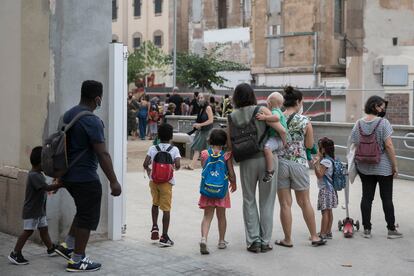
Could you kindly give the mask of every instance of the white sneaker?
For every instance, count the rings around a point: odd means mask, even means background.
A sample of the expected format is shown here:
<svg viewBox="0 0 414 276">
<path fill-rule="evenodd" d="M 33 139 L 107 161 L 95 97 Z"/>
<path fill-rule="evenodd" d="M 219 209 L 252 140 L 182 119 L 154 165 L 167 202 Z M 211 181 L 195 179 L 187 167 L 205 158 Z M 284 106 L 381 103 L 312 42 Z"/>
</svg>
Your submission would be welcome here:
<svg viewBox="0 0 414 276">
<path fill-rule="evenodd" d="M 402 238 L 403 236 L 402 232 L 401 234 L 397 229 L 393 230 L 388 230 L 388 233 L 387 238 L 389 239 L 393 239 Z"/>
<path fill-rule="evenodd" d="M 371 231 L 370 229 L 365 229 L 363 235 L 363 237 L 368 239 L 372 238 Z"/>
</svg>

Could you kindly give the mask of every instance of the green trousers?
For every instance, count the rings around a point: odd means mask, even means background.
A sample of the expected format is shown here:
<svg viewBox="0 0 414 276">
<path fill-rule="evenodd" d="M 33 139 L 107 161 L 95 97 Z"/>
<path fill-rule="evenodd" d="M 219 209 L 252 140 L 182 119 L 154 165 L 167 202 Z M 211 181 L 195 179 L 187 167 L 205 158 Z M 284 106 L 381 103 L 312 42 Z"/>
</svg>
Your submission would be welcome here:
<svg viewBox="0 0 414 276">
<path fill-rule="evenodd" d="M 257 157 L 240 162 L 240 169 L 241 183 L 243 198 L 243 213 L 246 235 L 247 247 L 256 242 L 266 245 L 270 243 L 273 229 L 273 219 L 275 199 L 277 190 L 278 157 L 275 154 L 273 161 L 275 173 L 271 182 L 265 184 L 262 180 L 265 174 L 266 168 L 265 159 L 263 153 L 260 153 Z M 259 191 L 258 198 L 258 205 L 256 198 L 256 191 L 257 187 Z"/>
</svg>

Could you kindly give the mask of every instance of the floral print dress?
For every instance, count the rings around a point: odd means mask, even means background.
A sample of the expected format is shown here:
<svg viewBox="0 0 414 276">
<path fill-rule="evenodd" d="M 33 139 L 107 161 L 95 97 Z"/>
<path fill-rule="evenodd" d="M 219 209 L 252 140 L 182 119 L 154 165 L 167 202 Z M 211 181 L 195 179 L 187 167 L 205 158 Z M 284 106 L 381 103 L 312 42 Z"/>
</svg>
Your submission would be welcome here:
<svg viewBox="0 0 414 276">
<path fill-rule="evenodd" d="M 306 128 L 310 120 L 307 116 L 302 115 L 298 114 L 295 114 L 289 123 L 288 128 L 288 132 L 291 138 L 287 142 L 287 146 L 279 152 L 279 158 L 296 162 L 308 168 L 309 168 L 308 162 L 307 160 L 305 147 L 304 140 L 305 140 Z"/>
</svg>

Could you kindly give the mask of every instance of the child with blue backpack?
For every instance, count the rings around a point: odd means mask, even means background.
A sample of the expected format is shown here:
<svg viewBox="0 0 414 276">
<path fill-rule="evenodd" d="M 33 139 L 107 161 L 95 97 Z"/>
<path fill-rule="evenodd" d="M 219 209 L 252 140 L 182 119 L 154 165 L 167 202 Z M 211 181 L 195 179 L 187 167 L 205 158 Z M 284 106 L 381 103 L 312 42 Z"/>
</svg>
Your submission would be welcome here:
<svg viewBox="0 0 414 276">
<path fill-rule="evenodd" d="M 225 235 L 227 224 L 225 210 L 231 207 L 230 200 L 229 191 L 233 193 L 237 189 L 235 172 L 233 166 L 231 153 L 224 150 L 227 140 L 227 133 L 222 129 L 214 129 L 210 132 L 209 141 L 210 148 L 201 152 L 202 176 L 200 187 L 200 191 L 199 208 L 204 210 L 204 214 L 201 226 L 201 230 L 200 253 L 204 255 L 209 254 L 209 250 L 207 246 L 207 240 L 210 227 L 215 211 L 218 219 L 219 237 L 218 249 L 225 249 L 228 243 L 225 240 Z"/>
<path fill-rule="evenodd" d="M 335 151 L 334 142 L 330 139 L 326 137 L 320 139 L 318 143 L 319 148 L 318 153 L 314 160 L 314 167 L 318 182 L 318 186 L 319 190 L 317 207 L 322 213 L 321 229 L 319 234 L 322 239 L 332 239 L 332 232 L 333 216 L 332 209 L 337 207 L 338 203 L 338 197 L 337 190 L 342 189 L 336 186 L 341 185 L 344 183 L 344 175 L 341 168 L 340 170 L 341 163 L 335 159 Z M 337 167 L 338 177 L 334 175 Z"/>
</svg>

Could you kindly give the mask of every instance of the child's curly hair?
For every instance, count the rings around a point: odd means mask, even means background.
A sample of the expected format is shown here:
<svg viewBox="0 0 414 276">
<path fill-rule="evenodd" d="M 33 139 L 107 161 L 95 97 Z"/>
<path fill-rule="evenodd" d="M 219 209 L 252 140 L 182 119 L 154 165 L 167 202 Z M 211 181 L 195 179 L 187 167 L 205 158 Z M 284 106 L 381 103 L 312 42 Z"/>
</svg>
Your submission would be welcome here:
<svg viewBox="0 0 414 276">
<path fill-rule="evenodd" d="M 319 138 L 318 145 L 320 149 L 323 148 L 325 152 L 325 155 L 327 155 L 331 157 L 331 158 L 335 158 L 335 148 L 334 141 L 326 137 L 324 137 L 320 139 Z"/>
</svg>

